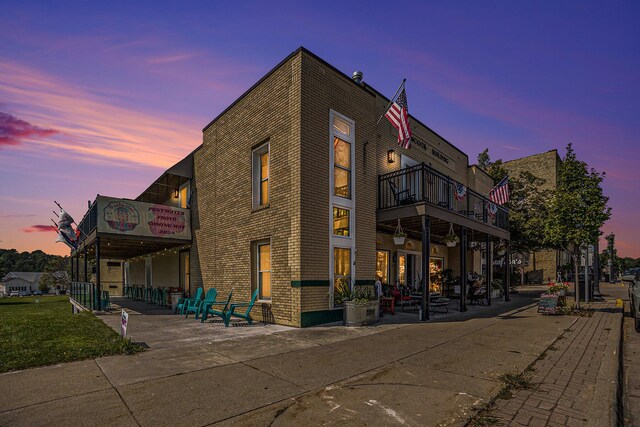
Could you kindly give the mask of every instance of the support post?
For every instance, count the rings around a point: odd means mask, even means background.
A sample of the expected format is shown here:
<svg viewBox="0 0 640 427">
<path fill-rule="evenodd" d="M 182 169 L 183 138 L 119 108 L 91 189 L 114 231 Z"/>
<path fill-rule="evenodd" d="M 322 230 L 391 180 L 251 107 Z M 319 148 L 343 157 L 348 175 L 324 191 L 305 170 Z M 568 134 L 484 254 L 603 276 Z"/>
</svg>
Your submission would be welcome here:
<svg viewBox="0 0 640 427">
<path fill-rule="evenodd" d="M 492 280 L 493 273 L 492 248 L 490 236 L 487 233 L 485 243 L 485 252 L 486 268 L 487 290 L 487 302 L 490 307 L 491 304 Z"/>
<path fill-rule="evenodd" d="M 466 227 L 461 227 L 460 246 L 461 244 L 460 253 L 460 276 L 461 280 L 460 293 L 460 312 L 464 312 L 467 311 L 467 306 L 466 302 L 467 294 L 467 268 L 466 264 L 467 262 L 466 257 L 467 253 L 467 231 Z"/>
<path fill-rule="evenodd" d="M 79 255 L 80 254 L 76 253 L 76 257 L 75 273 L 76 281 L 79 281 L 79 276 L 80 278 L 79 271 Z"/>
<path fill-rule="evenodd" d="M 422 288 L 421 311 L 421 321 L 429 320 L 430 317 L 429 312 L 429 302 L 430 297 L 429 294 L 430 264 L 430 217 L 426 215 L 421 216 L 422 224 Z"/>
<path fill-rule="evenodd" d="M 73 282 L 77 281 L 75 277 L 74 276 L 74 263 L 73 258 L 74 260 L 73 254 L 71 254 L 70 259 L 71 280 Z"/>
<path fill-rule="evenodd" d="M 87 249 L 85 244 L 84 251 L 84 281 L 85 283 L 88 282 L 88 268 Z"/>
<path fill-rule="evenodd" d="M 510 301 L 510 263 L 510 254 L 509 241 L 506 241 L 506 247 L 504 267 L 505 276 L 504 285 L 505 289 L 504 296 L 504 301 L 506 302 Z"/>
<path fill-rule="evenodd" d="M 96 237 L 95 245 L 96 269 L 95 281 L 96 285 L 96 294 L 97 310 L 101 310 L 101 289 L 100 266 L 100 237 Z"/>
<path fill-rule="evenodd" d="M 601 273 L 600 265 L 599 252 L 599 241 L 596 241 L 594 248 L 594 273 L 593 300 L 603 300 L 603 298 L 599 288 L 599 285 Z"/>
<path fill-rule="evenodd" d="M 589 303 L 590 301 L 590 292 L 589 269 L 589 245 L 587 245 L 585 251 L 585 269 L 584 273 L 585 287 L 585 303 Z"/>
</svg>

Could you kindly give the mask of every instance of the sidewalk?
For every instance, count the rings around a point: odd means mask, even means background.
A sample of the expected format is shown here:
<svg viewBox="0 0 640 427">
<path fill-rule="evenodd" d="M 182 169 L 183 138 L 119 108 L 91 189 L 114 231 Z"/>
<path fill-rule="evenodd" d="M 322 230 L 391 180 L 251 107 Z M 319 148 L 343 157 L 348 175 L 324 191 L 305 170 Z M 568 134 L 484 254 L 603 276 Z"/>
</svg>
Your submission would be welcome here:
<svg viewBox="0 0 640 427">
<path fill-rule="evenodd" d="M 621 307 L 616 307 L 615 302 L 592 303 L 593 317 L 577 317 L 574 322 L 544 354 L 542 358 L 534 363 L 531 381 L 533 389 L 514 392 L 512 398 L 497 401 L 490 415 L 498 421 L 498 425 L 521 426 L 616 426 L 618 421 L 617 394 L 620 354 L 621 324 L 623 316 Z"/>
<path fill-rule="evenodd" d="M 287 330 L 221 341 L 199 339 L 192 343 L 182 341 L 182 347 L 168 346 L 132 356 L 115 356 L 0 375 L 0 386 L 11 399 L 0 400 L 0 425 L 142 425 L 146 426 L 181 425 L 313 425 L 335 423 L 354 425 L 463 425 L 477 408 L 489 402 L 503 386 L 499 376 L 508 372 L 522 372 L 562 334 L 580 319 L 569 316 L 541 316 L 536 313 L 535 298 L 540 291 L 515 295 L 512 302 L 491 307 L 475 317 L 465 313 L 426 323 L 352 328 L 337 326 Z M 215 335 L 217 325 L 203 325 Z"/>
</svg>

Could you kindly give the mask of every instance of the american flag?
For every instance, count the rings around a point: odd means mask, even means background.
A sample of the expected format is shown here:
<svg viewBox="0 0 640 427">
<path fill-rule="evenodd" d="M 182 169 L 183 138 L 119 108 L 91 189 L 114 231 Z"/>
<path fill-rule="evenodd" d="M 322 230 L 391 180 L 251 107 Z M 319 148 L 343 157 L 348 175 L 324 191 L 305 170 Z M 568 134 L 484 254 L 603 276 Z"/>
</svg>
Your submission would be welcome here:
<svg viewBox="0 0 640 427">
<path fill-rule="evenodd" d="M 411 145 L 411 136 L 412 136 L 408 118 L 408 109 L 406 93 L 404 86 L 396 100 L 385 114 L 385 116 L 389 121 L 398 131 L 398 144 L 404 148 L 409 149 Z"/>
<path fill-rule="evenodd" d="M 502 205 L 506 203 L 509 199 L 509 191 L 508 176 L 505 176 L 489 193 L 489 199 L 493 202 Z"/>
</svg>

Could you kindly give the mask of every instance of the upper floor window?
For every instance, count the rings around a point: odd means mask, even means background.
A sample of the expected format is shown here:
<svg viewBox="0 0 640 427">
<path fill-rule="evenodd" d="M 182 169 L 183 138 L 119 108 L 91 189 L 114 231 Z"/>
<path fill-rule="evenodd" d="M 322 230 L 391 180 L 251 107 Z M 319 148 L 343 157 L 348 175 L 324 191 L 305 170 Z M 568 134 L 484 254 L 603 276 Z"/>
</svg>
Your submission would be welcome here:
<svg viewBox="0 0 640 427">
<path fill-rule="evenodd" d="M 353 163 L 354 149 L 353 124 L 350 120 L 340 117 L 336 112 L 331 115 L 331 128 L 333 148 L 332 156 L 333 170 L 333 196 L 340 197 L 346 199 L 352 199 L 353 195 L 352 183 L 353 181 Z"/>
<path fill-rule="evenodd" d="M 269 204 L 269 181 L 270 177 L 269 164 L 270 151 L 269 150 L 269 144 L 268 142 L 253 150 L 252 159 L 253 187 L 253 208 L 257 208 L 265 206 Z"/>
<path fill-rule="evenodd" d="M 180 186 L 179 191 L 179 207 L 184 208 L 188 208 L 189 206 L 190 190 L 190 186 L 188 182 L 187 182 Z"/>
</svg>

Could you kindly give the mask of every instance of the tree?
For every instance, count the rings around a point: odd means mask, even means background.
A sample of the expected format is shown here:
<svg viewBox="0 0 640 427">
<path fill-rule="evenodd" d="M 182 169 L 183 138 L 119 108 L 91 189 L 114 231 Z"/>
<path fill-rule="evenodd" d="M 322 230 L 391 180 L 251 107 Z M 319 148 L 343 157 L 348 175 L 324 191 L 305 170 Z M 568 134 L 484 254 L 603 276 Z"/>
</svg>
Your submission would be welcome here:
<svg viewBox="0 0 640 427">
<path fill-rule="evenodd" d="M 604 196 L 601 184 L 605 175 L 588 166 L 584 161 L 578 160 L 571 144 L 568 144 L 565 156 L 560 163 L 558 184 L 549 201 L 548 208 L 548 218 L 545 225 L 545 231 L 548 243 L 558 248 L 562 248 L 570 254 L 573 262 L 576 305 L 579 309 L 579 290 L 578 277 L 579 269 L 578 265 L 582 248 L 596 242 L 601 234 L 600 229 L 606 221 L 610 218 L 611 210 L 607 205 L 608 197 Z"/>
<path fill-rule="evenodd" d="M 547 195 L 538 189 L 544 184 L 545 180 L 525 171 L 509 177 L 509 200 L 504 206 L 509 209 L 510 250 L 516 253 L 526 254 L 546 248 L 544 229 L 547 213 Z M 488 173 L 496 183 L 503 179 L 508 173 L 500 159 L 492 163 L 487 148 L 478 155 L 478 165 Z M 520 266 L 521 283 L 524 283 L 524 266 Z"/>
<path fill-rule="evenodd" d="M 40 279 L 39 289 L 45 292 L 51 289 L 56 289 L 60 288 L 65 289 L 69 289 L 71 282 L 71 265 L 68 257 L 56 257 L 55 259 L 51 259 L 44 269 L 45 270 Z"/>
</svg>

